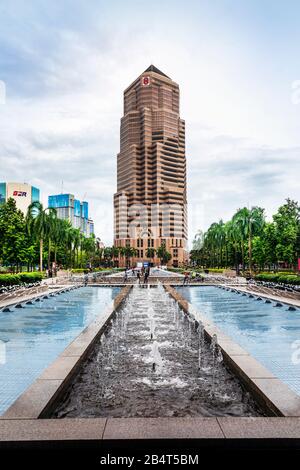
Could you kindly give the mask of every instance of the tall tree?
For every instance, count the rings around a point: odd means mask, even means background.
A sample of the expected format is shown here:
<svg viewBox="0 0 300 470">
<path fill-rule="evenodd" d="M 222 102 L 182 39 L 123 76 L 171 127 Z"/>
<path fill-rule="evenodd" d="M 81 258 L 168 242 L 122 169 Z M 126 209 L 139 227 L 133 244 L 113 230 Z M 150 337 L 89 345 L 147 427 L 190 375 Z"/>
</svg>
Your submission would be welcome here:
<svg viewBox="0 0 300 470">
<path fill-rule="evenodd" d="M 276 248 L 276 253 L 278 260 L 288 263 L 290 265 L 295 265 L 300 252 L 300 208 L 298 203 L 290 199 L 287 199 L 285 204 L 279 207 L 277 213 L 272 217 L 275 225 L 276 237 L 277 241 Z"/>
<path fill-rule="evenodd" d="M 157 248 L 157 255 L 161 262 L 161 264 L 165 264 L 170 260 L 172 256 L 171 255 L 166 249 L 165 245 L 161 245 L 161 246 Z"/>
<path fill-rule="evenodd" d="M 149 257 L 152 262 L 153 260 L 153 259 L 155 256 L 156 250 L 154 248 L 150 247 L 149 246 L 146 250 L 146 256 L 148 259 Z"/>
<path fill-rule="evenodd" d="M 13 266 L 17 269 L 23 263 L 27 263 L 34 257 L 35 251 L 35 246 L 31 239 L 26 232 L 26 225 L 23 213 L 16 207 L 16 203 L 13 198 L 9 198 L 7 202 L 0 206 L 0 257 L 5 265 Z"/>
<path fill-rule="evenodd" d="M 56 210 L 53 208 L 44 208 L 41 202 L 36 201 L 31 203 L 29 207 L 27 212 L 26 221 L 28 232 L 30 234 L 39 241 L 40 247 L 40 271 L 43 271 L 43 252 L 44 242 L 47 238 L 51 230 L 52 219 L 56 214 Z"/>
</svg>

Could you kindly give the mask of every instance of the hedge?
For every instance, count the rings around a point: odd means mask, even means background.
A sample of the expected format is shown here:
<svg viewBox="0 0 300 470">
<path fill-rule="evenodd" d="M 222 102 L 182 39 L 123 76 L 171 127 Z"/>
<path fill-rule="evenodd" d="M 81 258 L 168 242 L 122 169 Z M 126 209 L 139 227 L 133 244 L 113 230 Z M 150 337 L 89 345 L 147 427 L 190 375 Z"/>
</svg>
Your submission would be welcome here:
<svg viewBox="0 0 300 470">
<path fill-rule="evenodd" d="M 9 274 L 0 274 L 0 286 L 18 285 L 23 283 L 27 284 L 28 283 L 40 282 L 43 278 L 43 274 L 39 272 L 33 272 L 29 273 Z"/>
<path fill-rule="evenodd" d="M 300 276 L 294 275 L 289 275 L 283 274 L 285 275 L 279 274 L 259 274 L 255 276 L 255 280 L 262 281 L 273 282 L 277 283 L 290 284 L 300 285 Z"/>
<path fill-rule="evenodd" d="M 282 276 L 291 275 L 296 275 L 294 271 L 276 271 L 278 272 L 270 271 L 262 271 L 257 274 L 262 275 L 278 275 Z"/>
<path fill-rule="evenodd" d="M 183 273 L 181 272 L 185 271 L 185 268 L 177 267 L 168 267 L 168 270 L 172 272 Z"/>
</svg>

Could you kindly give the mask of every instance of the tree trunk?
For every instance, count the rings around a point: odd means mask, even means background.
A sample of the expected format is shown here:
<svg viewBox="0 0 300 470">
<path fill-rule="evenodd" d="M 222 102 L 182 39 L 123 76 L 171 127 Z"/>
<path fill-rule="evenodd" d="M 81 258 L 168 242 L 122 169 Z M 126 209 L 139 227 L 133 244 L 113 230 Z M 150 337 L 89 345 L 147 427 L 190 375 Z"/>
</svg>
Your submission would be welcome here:
<svg viewBox="0 0 300 470">
<path fill-rule="evenodd" d="M 252 239 L 251 226 L 251 222 L 249 225 L 249 269 L 251 275 L 252 273 Z"/>
<path fill-rule="evenodd" d="M 48 250 L 48 273 L 50 270 L 51 250 L 51 241 L 49 237 Z"/>
<path fill-rule="evenodd" d="M 243 271 L 245 271 L 245 262 L 244 247 L 244 241 L 242 241 L 241 246 L 242 262 Z"/>
<path fill-rule="evenodd" d="M 238 256 L 237 247 L 235 244 L 235 262 L 236 270 L 236 274 L 239 275 L 239 263 Z"/>
<path fill-rule="evenodd" d="M 40 272 L 44 271 L 43 270 L 43 239 L 41 239 L 40 242 Z"/>
</svg>

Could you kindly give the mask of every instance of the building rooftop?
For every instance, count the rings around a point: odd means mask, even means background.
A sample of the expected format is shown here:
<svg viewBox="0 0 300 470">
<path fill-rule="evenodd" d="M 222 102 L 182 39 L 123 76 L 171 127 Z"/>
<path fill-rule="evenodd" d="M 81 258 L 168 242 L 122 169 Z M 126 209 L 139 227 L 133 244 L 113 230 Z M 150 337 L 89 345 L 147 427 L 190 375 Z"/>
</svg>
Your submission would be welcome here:
<svg viewBox="0 0 300 470">
<path fill-rule="evenodd" d="M 156 67 L 152 64 L 142 73 L 149 72 L 154 72 L 163 76 L 170 79 L 170 77 L 169 77 Z"/>
</svg>

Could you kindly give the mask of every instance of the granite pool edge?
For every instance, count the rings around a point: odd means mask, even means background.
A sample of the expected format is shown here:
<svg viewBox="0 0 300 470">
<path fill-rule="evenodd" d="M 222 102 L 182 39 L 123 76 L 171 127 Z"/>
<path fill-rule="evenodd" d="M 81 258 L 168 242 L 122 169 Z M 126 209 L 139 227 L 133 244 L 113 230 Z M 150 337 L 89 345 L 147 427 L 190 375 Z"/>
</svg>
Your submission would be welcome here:
<svg viewBox="0 0 300 470">
<path fill-rule="evenodd" d="M 299 442 L 300 432 L 300 418 L 269 417 L 265 418 L 259 417 L 197 417 L 169 418 L 66 418 L 62 420 L 48 419 L 18 419 L 14 420 L 8 419 L 0 421 L 0 449 L 8 446 L 13 443 L 14 449 L 23 444 L 31 447 L 37 447 L 42 443 L 49 443 L 53 450 L 55 442 L 61 443 L 70 441 L 80 443 L 95 442 L 100 451 L 105 443 L 119 442 L 141 442 L 151 440 L 158 441 L 179 440 L 186 440 L 198 442 L 236 440 L 242 441 L 247 440 L 254 440 L 258 442 L 264 439 L 277 441 L 282 439 Z"/>
<path fill-rule="evenodd" d="M 254 397 L 269 416 L 286 417 L 300 417 L 300 397 L 285 384 L 238 344 L 225 334 L 209 319 L 195 308 L 186 300 L 171 286 L 163 286 L 166 290 L 179 304 L 182 309 L 194 316 L 196 320 L 201 321 L 204 327 L 205 335 L 209 340 L 215 334 L 217 335 L 218 343 L 221 348 L 225 363 L 229 368 L 241 381 L 245 387 Z"/>
<path fill-rule="evenodd" d="M 29 420 L 48 417 L 59 399 L 67 388 L 71 380 L 78 371 L 82 363 L 93 347 L 95 343 L 105 328 L 107 323 L 126 298 L 132 286 L 126 286 L 121 291 L 107 308 L 99 313 L 92 323 L 85 328 L 64 350 L 38 377 L 10 406 L 0 418 L 0 424 L 2 420 L 17 420 L 21 419 Z"/>
</svg>

